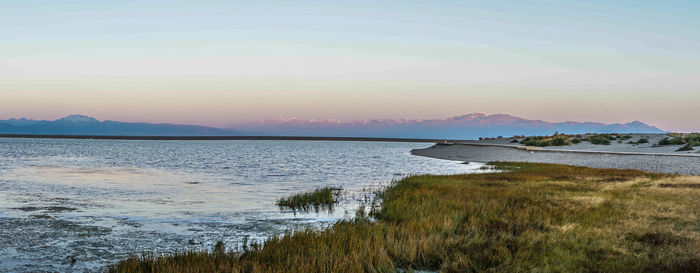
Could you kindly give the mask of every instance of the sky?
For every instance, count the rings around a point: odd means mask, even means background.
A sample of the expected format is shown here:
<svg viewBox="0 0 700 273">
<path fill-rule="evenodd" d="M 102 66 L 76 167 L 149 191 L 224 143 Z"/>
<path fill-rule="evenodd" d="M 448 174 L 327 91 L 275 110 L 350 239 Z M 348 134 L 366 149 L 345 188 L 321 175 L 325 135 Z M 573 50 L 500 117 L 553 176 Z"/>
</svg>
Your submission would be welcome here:
<svg viewBox="0 0 700 273">
<path fill-rule="evenodd" d="M 50 120 L 77 113 L 112 120 L 178 123 L 226 127 L 251 121 L 276 118 L 333 119 L 346 121 L 379 118 L 442 118 L 475 112 L 510 114 L 526 118 L 553 121 L 645 122 L 671 131 L 700 131 L 700 1 L 377 1 L 251 1 L 156 1 L 43 1 L 26 0 L 0 2 L 0 119 L 19 117 Z"/>
</svg>

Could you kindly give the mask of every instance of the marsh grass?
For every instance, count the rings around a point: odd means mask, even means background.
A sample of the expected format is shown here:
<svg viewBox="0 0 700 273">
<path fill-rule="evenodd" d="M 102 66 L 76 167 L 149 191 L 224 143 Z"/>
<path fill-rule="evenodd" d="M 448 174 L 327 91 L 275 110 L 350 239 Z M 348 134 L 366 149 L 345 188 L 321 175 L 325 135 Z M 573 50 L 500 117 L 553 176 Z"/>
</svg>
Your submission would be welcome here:
<svg viewBox="0 0 700 273">
<path fill-rule="evenodd" d="M 596 134 L 578 135 L 558 134 L 558 133 L 551 136 L 532 136 L 524 138 L 520 143 L 524 145 L 531 146 L 545 147 L 550 146 L 565 146 L 573 144 L 578 144 L 584 141 L 588 141 L 592 144 L 599 145 L 610 145 L 612 141 L 617 141 L 617 143 L 621 143 L 625 140 L 632 138 L 632 135 L 622 135 L 614 133 L 612 134 Z M 639 144 L 635 142 L 627 142 L 631 144 Z"/>
<path fill-rule="evenodd" d="M 649 142 L 648 138 L 645 138 L 644 137 L 640 138 L 640 139 L 636 141 L 632 141 L 626 142 L 629 144 L 637 145 L 640 144 L 649 143 Z"/>
<path fill-rule="evenodd" d="M 537 136 L 527 137 L 520 142 L 521 144 L 529 146 L 537 146 L 541 147 L 554 146 L 563 146 L 570 145 L 570 137 L 563 135 L 556 134 L 552 136 Z"/>
<path fill-rule="evenodd" d="M 580 141 L 587 141 L 592 144 L 599 145 L 610 145 L 611 141 L 617 141 L 617 143 L 623 143 L 623 140 L 627 140 L 633 137 L 630 135 L 623 135 L 615 133 L 609 134 L 588 134 L 584 137 L 580 137 Z"/>
<path fill-rule="evenodd" d="M 559 165 L 526 163 L 490 163 L 493 167 L 508 171 L 489 173 L 442 176 L 430 175 L 411 176 L 393 183 L 377 196 L 381 204 L 351 220 L 343 220 L 323 230 L 301 229 L 268 239 L 263 246 L 258 245 L 241 251 L 189 251 L 163 256 L 151 255 L 133 256 L 109 268 L 109 272 L 395 272 L 399 269 L 408 271 L 421 269 L 445 272 L 700 272 L 700 187 L 700 177 L 657 174 L 633 170 L 597 169 Z"/>
<path fill-rule="evenodd" d="M 592 136 L 586 139 L 588 141 L 592 144 L 599 145 L 610 145 L 611 141 L 617 139 L 616 137 L 610 135 L 604 134 L 600 134 L 602 135 L 598 135 Z"/>
<path fill-rule="evenodd" d="M 694 145 L 690 143 L 687 144 L 677 149 L 676 151 L 689 151 L 694 150 Z"/>
<path fill-rule="evenodd" d="M 694 150 L 694 146 L 700 146 L 700 133 L 696 133 L 684 134 L 677 133 L 673 134 L 668 134 L 672 137 L 666 137 L 658 142 L 657 145 L 685 145 L 675 151 L 687 151 Z"/>
<path fill-rule="evenodd" d="M 337 198 L 342 190 L 340 187 L 324 187 L 310 191 L 281 198 L 277 201 L 277 205 L 281 208 L 291 209 L 297 211 L 306 211 L 313 209 L 317 212 L 321 209 L 333 210 L 333 206 L 338 202 Z"/>
</svg>

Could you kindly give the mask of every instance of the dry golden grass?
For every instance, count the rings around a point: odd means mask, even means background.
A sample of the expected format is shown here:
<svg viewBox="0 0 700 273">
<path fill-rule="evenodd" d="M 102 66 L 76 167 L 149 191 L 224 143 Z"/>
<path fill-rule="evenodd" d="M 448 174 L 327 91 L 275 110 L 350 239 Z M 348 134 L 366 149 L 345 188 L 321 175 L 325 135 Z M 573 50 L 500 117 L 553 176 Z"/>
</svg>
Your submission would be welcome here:
<svg viewBox="0 0 700 273">
<path fill-rule="evenodd" d="M 377 221 L 370 221 L 365 215 L 351 221 L 342 221 L 323 231 L 304 230 L 269 239 L 263 247 L 257 247 L 241 253 L 218 251 L 208 252 L 193 251 L 162 257 L 146 256 L 127 259 L 110 268 L 110 272 L 394 272 L 398 269 L 409 270 L 422 269 L 450 272 L 700 272 L 700 196 L 700 177 L 664 175 L 631 170 L 596 169 L 548 164 L 518 163 L 491 163 L 507 172 L 444 176 L 423 175 L 410 177 L 397 182 L 379 195 L 383 205 L 370 213 Z"/>
</svg>

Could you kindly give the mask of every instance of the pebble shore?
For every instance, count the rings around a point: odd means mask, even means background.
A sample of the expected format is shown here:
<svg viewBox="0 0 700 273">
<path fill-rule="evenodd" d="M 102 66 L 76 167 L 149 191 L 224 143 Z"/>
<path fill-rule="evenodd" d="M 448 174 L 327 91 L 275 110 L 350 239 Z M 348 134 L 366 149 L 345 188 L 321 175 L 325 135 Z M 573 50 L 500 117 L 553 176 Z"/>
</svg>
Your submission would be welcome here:
<svg viewBox="0 0 700 273">
<path fill-rule="evenodd" d="M 623 152 L 613 151 L 608 152 L 599 150 L 593 151 L 589 150 L 577 149 L 579 151 L 564 151 L 557 149 L 547 149 L 529 150 L 518 148 L 514 145 L 509 145 L 465 143 L 460 143 L 449 145 L 437 145 L 423 149 L 415 149 L 411 151 L 412 154 L 434 158 L 459 161 L 478 162 L 504 161 L 523 162 L 552 163 L 599 168 L 634 169 L 664 173 L 679 174 L 700 175 L 700 156 L 696 154 L 676 155 L 648 153 L 648 149 L 637 152 L 646 154 L 635 154 L 630 151 Z"/>
</svg>

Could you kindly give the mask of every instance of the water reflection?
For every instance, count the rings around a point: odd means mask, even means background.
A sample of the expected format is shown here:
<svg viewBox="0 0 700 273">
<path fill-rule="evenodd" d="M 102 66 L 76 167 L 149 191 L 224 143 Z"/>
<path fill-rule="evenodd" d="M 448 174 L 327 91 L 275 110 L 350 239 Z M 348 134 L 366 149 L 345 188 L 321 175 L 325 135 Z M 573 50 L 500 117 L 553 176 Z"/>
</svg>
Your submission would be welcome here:
<svg viewBox="0 0 700 273">
<path fill-rule="evenodd" d="M 384 186 L 393 179 L 410 174 L 427 173 L 452 174 L 478 171 L 479 164 L 464 164 L 409 155 L 410 149 L 426 147 L 430 144 L 412 143 L 272 141 L 126 141 L 38 139 L 0 139 L 0 251 L 0 271 L 36 272 L 42 271 L 94 270 L 129 254 L 144 251 L 168 252 L 185 248 L 209 248 L 220 239 L 229 248 L 240 246 L 243 241 L 258 241 L 297 226 L 325 227 L 340 219 L 353 216 L 359 202 L 367 198 L 367 194 Z M 307 213 L 277 207 L 275 203 L 281 197 L 325 186 L 343 187 L 343 193 L 331 211 L 311 210 Z"/>
</svg>

